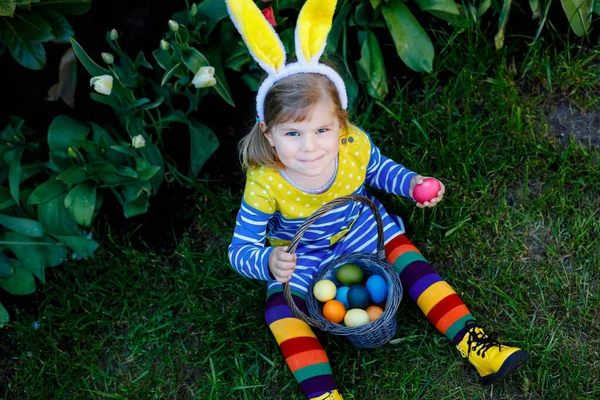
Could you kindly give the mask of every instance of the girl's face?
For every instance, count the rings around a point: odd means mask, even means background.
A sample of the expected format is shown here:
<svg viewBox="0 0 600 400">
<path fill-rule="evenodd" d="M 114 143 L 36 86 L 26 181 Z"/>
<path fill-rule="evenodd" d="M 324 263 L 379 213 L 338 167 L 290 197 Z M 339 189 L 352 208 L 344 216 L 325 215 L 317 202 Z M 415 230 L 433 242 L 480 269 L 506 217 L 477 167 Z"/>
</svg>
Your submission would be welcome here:
<svg viewBox="0 0 600 400">
<path fill-rule="evenodd" d="M 274 126 L 270 133 L 265 135 L 270 144 L 274 147 L 281 162 L 286 168 L 286 173 L 298 184 L 304 187 L 324 185 L 331 177 L 335 167 L 335 160 L 338 154 L 339 148 L 340 125 L 332 101 L 326 98 L 319 101 L 314 107 L 311 114 L 306 120 L 299 122 L 287 122 Z"/>
</svg>

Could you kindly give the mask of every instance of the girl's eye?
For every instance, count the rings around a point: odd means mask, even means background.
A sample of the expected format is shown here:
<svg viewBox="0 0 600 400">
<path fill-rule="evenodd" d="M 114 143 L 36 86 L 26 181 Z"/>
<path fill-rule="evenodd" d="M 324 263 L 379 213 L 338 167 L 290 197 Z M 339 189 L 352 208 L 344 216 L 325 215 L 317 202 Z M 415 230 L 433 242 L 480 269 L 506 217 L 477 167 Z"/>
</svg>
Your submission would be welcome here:
<svg viewBox="0 0 600 400">
<path fill-rule="evenodd" d="M 328 129 L 326 128 L 322 128 L 318 130 L 317 133 L 324 133 L 328 131 Z"/>
<path fill-rule="evenodd" d="M 299 133 L 295 131 L 292 131 L 288 132 L 284 135 L 289 136 L 298 136 L 299 134 Z"/>
</svg>

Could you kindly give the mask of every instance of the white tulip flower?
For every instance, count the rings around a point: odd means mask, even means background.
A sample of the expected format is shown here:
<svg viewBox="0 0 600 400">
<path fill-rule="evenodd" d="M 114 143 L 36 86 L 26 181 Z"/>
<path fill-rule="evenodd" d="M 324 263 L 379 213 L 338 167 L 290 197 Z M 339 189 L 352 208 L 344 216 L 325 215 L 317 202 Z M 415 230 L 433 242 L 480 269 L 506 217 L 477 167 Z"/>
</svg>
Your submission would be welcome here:
<svg viewBox="0 0 600 400">
<path fill-rule="evenodd" d="M 137 148 L 142 148 L 145 146 L 146 142 L 143 136 L 141 135 L 137 135 L 132 138 L 132 147 Z"/>
<path fill-rule="evenodd" d="M 94 86 L 94 90 L 95 90 L 99 93 L 106 95 L 110 95 L 112 91 L 113 83 L 113 77 L 110 75 L 102 75 L 100 76 L 96 76 L 91 78 L 90 82 L 90 86 Z"/>
<path fill-rule="evenodd" d="M 169 20 L 168 23 L 168 25 L 171 31 L 176 32 L 179 30 L 179 24 L 177 22 L 173 20 Z"/>
<path fill-rule="evenodd" d="M 214 76 L 214 71 L 215 71 L 214 67 L 206 66 L 201 67 L 195 75 L 191 83 L 197 88 L 204 88 L 214 86 L 217 82 Z"/>
</svg>

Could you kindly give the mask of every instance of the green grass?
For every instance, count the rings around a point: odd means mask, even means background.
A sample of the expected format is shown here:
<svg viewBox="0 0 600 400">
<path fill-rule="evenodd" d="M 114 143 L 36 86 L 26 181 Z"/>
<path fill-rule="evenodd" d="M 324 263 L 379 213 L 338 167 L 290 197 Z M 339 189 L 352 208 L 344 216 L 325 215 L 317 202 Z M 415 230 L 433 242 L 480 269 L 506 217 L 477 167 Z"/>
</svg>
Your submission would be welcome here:
<svg viewBox="0 0 600 400">
<path fill-rule="evenodd" d="M 600 347 L 600 204 L 598 150 L 581 146 L 572 141 L 565 145 L 551 134 L 545 116 L 557 99 L 576 100 L 578 107 L 592 109 L 598 98 L 598 66 L 590 61 L 596 50 L 576 52 L 574 46 L 558 53 L 537 43 L 526 65 L 515 65 L 511 48 L 497 53 L 475 33 L 459 33 L 437 58 L 436 73 L 425 78 L 422 90 L 403 89 L 382 104 L 369 104 L 369 116 L 353 119 L 369 131 L 385 153 L 424 175 L 434 175 L 446 184 L 447 196 L 436 209 L 419 210 L 403 199 L 379 193 L 389 211 L 401 214 L 410 226 L 408 235 L 461 296 L 483 326 L 499 332 L 501 341 L 526 348 L 532 360 L 501 383 L 485 389 L 478 385 L 476 372 L 429 323 L 408 297 L 398 310 L 398 343 L 367 351 L 354 349 L 342 338 L 320 334 L 331 360 L 336 379 L 346 399 L 600 399 L 599 351 Z M 178 237 L 173 254 L 161 255 L 135 249 L 123 238 L 106 239 L 94 260 L 72 263 L 50 275 L 39 306 L 40 329 L 33 330 L 34 317 L 23 312 L 8 328 L 16 346 L 13 378 L 6 391 L 6 399 L 298 399 L 303 398 L 263 319 L 265 284 L 240 277 L 229 266 L 226 255 L 242 188 L 227 189 L 199 183 L 191 213 L 198 220 L 183 237 Z"/>
</svg>

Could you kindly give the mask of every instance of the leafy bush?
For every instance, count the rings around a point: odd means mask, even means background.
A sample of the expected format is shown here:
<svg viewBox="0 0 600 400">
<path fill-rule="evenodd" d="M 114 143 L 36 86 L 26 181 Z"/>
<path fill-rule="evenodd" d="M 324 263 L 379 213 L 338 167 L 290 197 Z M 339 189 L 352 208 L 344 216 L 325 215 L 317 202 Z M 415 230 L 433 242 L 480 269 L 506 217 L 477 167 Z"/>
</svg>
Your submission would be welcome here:
<svg viewBox="0 0 600 400">
<path fill-rule="evenodd" d="M 29 69 L 38 70 L 45 68 L 46 55 L 43 43 L 51 41 L 58 43 L 69 43 L 69 39 L 73 34 L 73 30 L 66 16 L 79 15 L 86 13 L 91 8 L 91 0 L 1 0 L 0 5 L 0 45 L 4 45 L 18 63 Z"/>
<path fill-rule="evenodd" d="M 170 20 L 170 27 L 159 47 L 153 53 L 155 63 L 150 63 L 142 52 L 138 53 L 134 61 L 118 44 L 118 33 L 114 30 L 107 33 L 107 41 L 112 53 L 103 53 L 102 57 L 107 67 L 103 67 L 93 61 L 75 39 L 71 40 L 74 51 L 80 62 L 93 77 L 91 81 L 95 86 L 104 79 L 110 80 L 111 89 L 106 86 L 96 88 L 99 93 L 91 93 L 91 97 L 96 101 L 112 107 L 118 118 L 122 127 L 129 135 L 131 139 L 141 136 L 146 144 L 143 149 L 146 157 L 155 165 L 160 167 L 163 171 L 153 178 L 154 193 L 158 190 L 163 179 L 164 167 L 163 155 L 159 149 L 163 147 L 163 134 L 172 129 L 172 124 L 183 124 L 188 129 L 190 140 L 190 162 L 191 174 L 194 178 L 207 160 L 218 147 L 218 139 L 213 131 L 193 117 L 197 113 L 200 99 L 214 89 L 227 103 L 233 104 L 225 79 L 217 63 L 212 64 L 194 47 L 188 42 L 189 36 L 185 27 Z"/>
<path fill-rule="evenodd" d="M 0 288 L 13 295 L 26 295 L 34 292 L 36 285 L 34 277 L 45 283 L 45 268 L 61 265 L 71 251 L 73 258 L 89 257 L 99 245 L 78 224 L 89 228 L 87 217 L 98 210 L 102 195 L 98 191 L 92 200 L 83 195 L 87 192 L 68 182 L 64 174 L 56 174 L 56 163 L 63 165 L 79 163 L 69 160 L 67 154 L 79 157 L 78 147 L 91 147 L 84 139 L 85 126 L 65 117 L 56 117 L 48 133 L 48 142 L 51 148 L 51 160 L 43 165 L 38 143 L 28 143 L 26 137 L 33 133 L 24 126 L 24 121 L 12 116 L 10 122 L 0 133 Z M 0 304 L 0 327 L 9 320 L 7 310 Z M 73 139 L 77 134 L 81 140 L 71 152 L 67 140 Z M 40 182 L 47 173 L 51 176 L 46 182 L 36 187 L 36 182 Z M 100 143 L 106 136 L 97 136 Z"/>
</svg>

